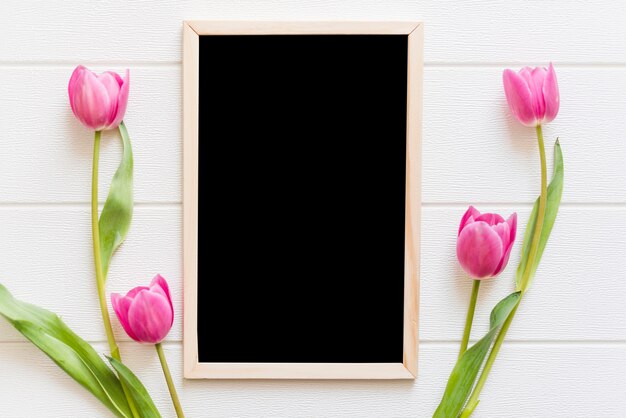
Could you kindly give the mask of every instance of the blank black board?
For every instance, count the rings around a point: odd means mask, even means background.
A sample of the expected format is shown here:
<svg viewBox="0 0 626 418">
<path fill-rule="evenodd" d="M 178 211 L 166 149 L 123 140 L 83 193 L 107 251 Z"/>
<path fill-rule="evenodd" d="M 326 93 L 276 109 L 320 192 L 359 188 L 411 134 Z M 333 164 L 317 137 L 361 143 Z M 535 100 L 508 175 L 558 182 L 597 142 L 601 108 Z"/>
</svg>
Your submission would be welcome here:
<svg viewBox="0 0 626 418">
<path fill-rule="evenodd" d="M 407 35 L 231 35 L 223 36 L 199 36 L 199 99 L 198 117 L 199 169 L 197 326 L 199 362 L 344 363 L 403 363 L 403 344 L 407 106 Z"/>
</svg>

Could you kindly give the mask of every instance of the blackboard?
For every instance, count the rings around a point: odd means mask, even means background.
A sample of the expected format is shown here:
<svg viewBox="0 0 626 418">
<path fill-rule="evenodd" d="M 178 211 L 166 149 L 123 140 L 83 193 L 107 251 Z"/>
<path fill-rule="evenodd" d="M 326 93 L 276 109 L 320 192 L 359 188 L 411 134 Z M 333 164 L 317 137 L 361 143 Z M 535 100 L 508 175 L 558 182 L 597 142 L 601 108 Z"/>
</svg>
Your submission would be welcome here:
<svg viewBox="0 0 626 418">
<path fill-rule="evenodd" d="M 188 210 L 185 192 L 185 231 L 193 227 L 194 235 L 194 255 L 193 329 L 188 329 L 188 292 L 185 296 L 185 333 L 195 333 L 192 362 L 197 366 L 205 366 L 206 375 L 189 377 L 344 377 L 413 377 L 414 373 L 405 361 L 407 346 L 407 300 L 416 299 L 415 287 L 406 284 L 416 276 L 413 256 L 407 264 L 407 248 L 415 246 L 406 211 L 420 203 L 410 202 L 409 144 L 410 70 L 409 33 L 272 33 L 243 33 L 197 33 L 195 110 L 193 178 L 190 182 L 185 169 L 185 188 L 194 185 L 193 212 Z M 407 372 L 392 376 L 387 371 L 401 366 Z M 190 281 L 185 260 L 185 286 Z M 193 226 L 186 221 L 191 212 Z"/>
</svg>

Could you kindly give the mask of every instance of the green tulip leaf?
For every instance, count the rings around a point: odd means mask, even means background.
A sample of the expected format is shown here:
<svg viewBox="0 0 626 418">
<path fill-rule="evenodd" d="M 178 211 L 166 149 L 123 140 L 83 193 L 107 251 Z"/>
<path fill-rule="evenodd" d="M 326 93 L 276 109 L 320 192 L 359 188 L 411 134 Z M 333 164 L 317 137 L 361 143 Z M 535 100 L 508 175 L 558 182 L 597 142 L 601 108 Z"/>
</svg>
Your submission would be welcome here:
<svg viewBox="0 0 626 418">
<path fill-rule="evenodd" d="M 115 374 L 93 348 L 76 334 L 54 313 L 30 304 L 14 299 L 8 290 L 0 284 L 0 314 L 29 340 L 49 357 L 63 370 L 98 399 L 118 417 L 133 417 L 119 380 Z"/>
<path fill-rule="evenodd" d="M 133 158 L 129 134 L 123 122 L 119 126 L 119 130 L 123 143 L 123 149 L 122 160 L 115 173 L 111 183 L 108 195 L 99 220 L 100 242 L 103 272 L 106 279 L 108 271 L 111 257 L 114 252 L 122 243 L 126 237 L 130 226 L 133 210 Z"/>
<path fill-rule="evenodd" d="M 522 247 L 522 254 L 516 275 L 516 290 L 526 292 L 531 285 L 549 237 L 554 225 L 561 200 L 563 188 L 564 171 L 563 156 L 558 138 L 555 144 L 554 161 L 554 169 L 553 176 L 547 189 L 547 198 L 546 211 L 541 231 L 541 235 L 538 243 L 537 252 L 533 261 L 527 280 L 524 283 L 524 277 L 527 267 L 529 255 L 529 249 L 534 235 L 534 231 L 537 219 L 539 203 L 539 197 L 535 202 L 534 206 L 528 221 Z"/>
<path fill-rule="evenodd" d="M 453 418 L 458 416 L 470 394 L 477 376 L 492 343 L 503 323 L 515 307 L 519 302 L 521 296 L 521 292 L 515 292 L 502 299 L 492 310 L 490 318 L 490 329 L 486 335 L 478 341 L 459 358 L 449 378 L 441 401 L 432 418 Z"/>
<path fill-rule="evenodd" d="M 111 357 L 107 357 L 113 367 L 118 373 L 133 399 L 139 413 L 142 418 L 161 418 L 160 414 L 149 394 L 144 386 L 141 382 L 132 372 L 132 371 L 121 362 Z"/>
</svg>

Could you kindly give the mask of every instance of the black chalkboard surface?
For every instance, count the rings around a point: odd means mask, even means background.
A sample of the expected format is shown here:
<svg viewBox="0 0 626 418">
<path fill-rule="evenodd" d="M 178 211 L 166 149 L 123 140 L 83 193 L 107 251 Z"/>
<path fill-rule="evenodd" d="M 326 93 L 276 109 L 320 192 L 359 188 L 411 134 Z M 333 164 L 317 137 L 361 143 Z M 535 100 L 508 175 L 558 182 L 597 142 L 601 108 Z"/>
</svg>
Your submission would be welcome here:
<svg viewBox="0 0 626 418">
<path fill-rule="evenodd" d="M 197 124 L 197 274 L 195 326 L 198 364 L 317 364 L 321 367 L 343 364 L 403 364 L 405 351 L 406 274 L 405 267 L 407 204 L 407 123 L 409 38 L 407 34 L 214 34 L 198 36 Z"/>
</svg>

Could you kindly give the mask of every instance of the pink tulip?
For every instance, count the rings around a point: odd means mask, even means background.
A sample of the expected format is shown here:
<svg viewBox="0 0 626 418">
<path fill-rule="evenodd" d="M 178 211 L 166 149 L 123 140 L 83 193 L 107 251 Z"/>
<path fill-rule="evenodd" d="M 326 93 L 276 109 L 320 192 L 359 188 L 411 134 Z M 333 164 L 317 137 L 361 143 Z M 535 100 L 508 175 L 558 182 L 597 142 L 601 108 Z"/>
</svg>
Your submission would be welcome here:
<svg viewBox="0 0 626 418">
<path fill-rule="evenodd" d="M 457 257 L 463 270 L 474 279 L 483 279 L 493 277 L 499 274 L 507 265 L 512 247 L 515 240 L 517 223 L 517 214 L 513 213 L 506 222 L 500 215 L 488 213 L 482 214 L 471 205 L 462 218 L 459 229 L 457 243 Z"/>
<path fill-rule="evenodd" d="M 556 76 L 552 63 L 548 68 L 540 67 L 533 68 L 525 67 L 518 72 L 508 69 L 504 70 L 503 75 L 504 88 L 509 107 L 514 116 L 523 124 L 527 126 L 536 126 L 551 122 L 558 115 L 560 98 Z"/>
<path fill-rule="evenodd" d="M 116 128 L 121 122 L 124 116 L 127 106 L 129 90 L 129 73 L 127 69 L 123 80 L 117 73 L 108 71 L 98 75 L 92 72 L 80 64 L 73 72 L 68 85 L 68 91 L 70 103 L 73 112 L 80 122 L 88 128 L 97 131 L 112 129 Z"/>
<path fill-rule="evenodd" d="M 138 342 L 154 344 L 160 343 L 166 336 L 172 327 L 174 316 L 173 307 L 167 282 L 161 275 L 156 275 L 149 286 L 140 286 L 131 290 L 123 297 L 115 292 L 111 296 L 112 304 L 115 312 L 126 333 L 133 339 Z"/>
</svg>

